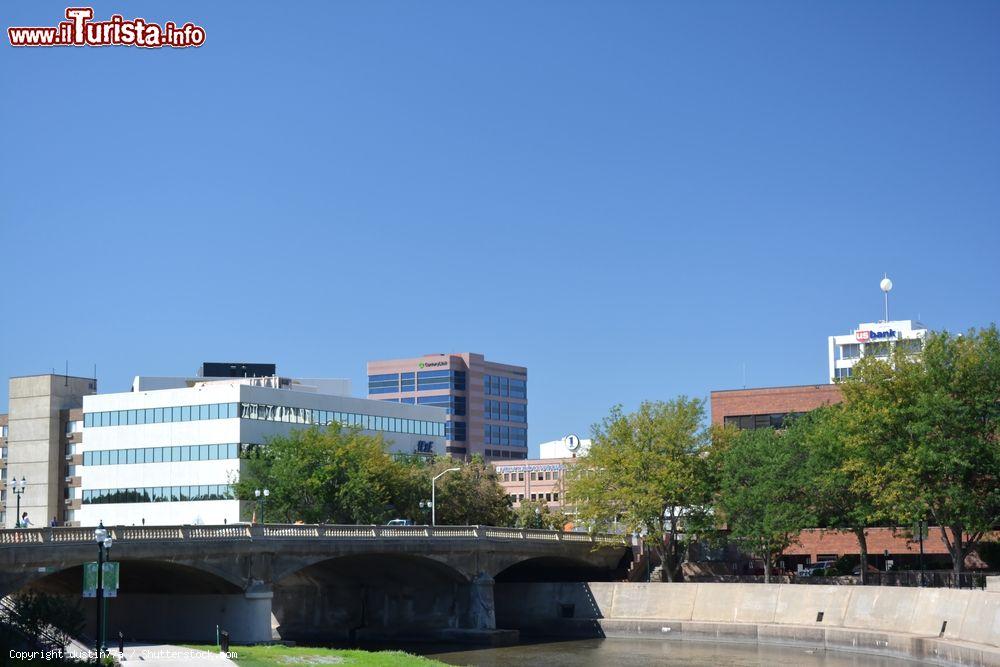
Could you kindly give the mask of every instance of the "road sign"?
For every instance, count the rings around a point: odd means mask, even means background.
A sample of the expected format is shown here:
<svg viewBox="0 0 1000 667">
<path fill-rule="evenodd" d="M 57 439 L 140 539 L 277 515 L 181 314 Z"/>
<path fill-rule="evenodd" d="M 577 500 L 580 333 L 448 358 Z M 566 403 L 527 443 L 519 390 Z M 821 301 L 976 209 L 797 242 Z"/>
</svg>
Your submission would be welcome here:
<svg viewBox="0 0 1000 667">
<path fill-rule="evenodd" d="M 119 562 L 105 562 L 103 565 L 102 585 L 104 590 L 103 595 L 106 597 L 116 597 L 119 584 Z M 97 562 L 89 562 L 84 564 L 83 589 L 83 597 L 87 598 L 96 597 L 97 581 Z"/>
</svg>

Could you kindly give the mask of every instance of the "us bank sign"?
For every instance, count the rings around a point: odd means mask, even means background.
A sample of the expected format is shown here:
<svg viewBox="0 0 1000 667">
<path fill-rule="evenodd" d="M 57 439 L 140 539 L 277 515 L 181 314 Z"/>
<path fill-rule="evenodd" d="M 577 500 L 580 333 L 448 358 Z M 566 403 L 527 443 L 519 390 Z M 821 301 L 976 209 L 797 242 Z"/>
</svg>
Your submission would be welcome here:
<svg viewBox="0 0 1000 667">
<path fill-rule="evenodd" d="M 863 343 L 886 340 L 895 340 L 898 336 L 896 330 L 892 329 L 882 331 L 858 330 L 854 333 L 857 341 Z"/>
</svg>

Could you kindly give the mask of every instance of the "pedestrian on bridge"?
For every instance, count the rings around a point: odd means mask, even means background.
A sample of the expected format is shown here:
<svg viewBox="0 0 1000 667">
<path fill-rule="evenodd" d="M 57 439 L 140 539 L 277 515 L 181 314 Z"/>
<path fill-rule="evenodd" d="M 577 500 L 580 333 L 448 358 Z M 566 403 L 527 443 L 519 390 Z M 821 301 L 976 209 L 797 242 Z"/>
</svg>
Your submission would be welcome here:
<svg viewBox="0 0 1000 667">
<path fill-rule="evenodd" d="M 28 514 L 25 510 L 22 514 L 20 523 L 20 527 L 25 528 L 32 527 L 33 524 L 29 521 Z"/>
</svg>

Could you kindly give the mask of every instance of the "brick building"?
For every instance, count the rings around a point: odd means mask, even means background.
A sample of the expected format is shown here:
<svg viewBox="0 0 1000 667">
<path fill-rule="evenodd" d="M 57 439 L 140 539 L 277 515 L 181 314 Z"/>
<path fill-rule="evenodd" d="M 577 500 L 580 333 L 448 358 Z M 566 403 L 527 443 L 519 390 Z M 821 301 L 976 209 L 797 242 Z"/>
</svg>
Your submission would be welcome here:
<svg viewBox="0 0 1000 667">
<path fill-rule="evenodd" d="M 823 384 L 712 391 L 710 397 L 712 424 L 731 424 L 743 429 L 766 428 L 770 427 L 781 428 L 786 416 L 804 413 L 822 406 L 840 402 L 842 398 L 840 387 L 834 384 Z"/>
</svg>

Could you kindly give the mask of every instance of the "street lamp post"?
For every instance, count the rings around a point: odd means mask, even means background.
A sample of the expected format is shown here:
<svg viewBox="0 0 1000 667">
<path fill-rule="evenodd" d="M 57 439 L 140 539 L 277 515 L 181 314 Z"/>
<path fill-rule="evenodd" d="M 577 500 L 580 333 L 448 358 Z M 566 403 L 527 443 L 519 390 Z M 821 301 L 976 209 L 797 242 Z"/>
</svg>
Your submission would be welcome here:
<svg viewBox="0 0 1000 667">
<path fill-rule="evenodd" d="M 20 527 L 21 516 L 20 507 L 21 496 L 24 492 L 26 488 L 26 481 L 23 475 L 19 483 L 16 477 L 12 483 L 12 491 L 16 497 L 16 504 L 15 527 Z"/>
<path fill-rule="evenodd" d="M 460 471 L 460 468 L 456 467 L 447 469 L 432 478 L 432 487 L 431 510 L 431 523 L 432 527 L 436 525 L 436 480 L 449 472 Z"/>
<path fill-rule="evenodd" d="M 258 500 L 260 507 L 260 523 L 263 524 L 264 523 L 265 501 L 268 496 L 269 498 L 269 491 L 266 487 L 263 490 L 255 489 L 254 494 Z"/>
<path fill-rule="evenodd" d="M 432 507 L 432 500 L 422 500 L 419 502 L 419 506 L 422 512 L 430 511 Z M 426 515 L 424 515 L 422 520 L 426 520 Z"/>
<path fill-rule="evenodd" d="M 104 598 L 103 581 L 103 566 L 106 556 L 106 552 L 109 554 L 113 541 L 101 521 L 93 534 L 98 547 L 97 577 L 96 588 L 97 616 L 96 649 L 98 662 L 100 662 L 104 644 L 104 633 L 103 602 Z"/>
</svg>

